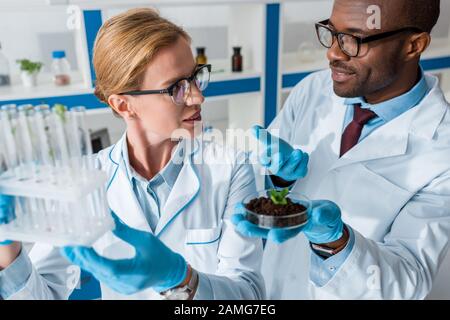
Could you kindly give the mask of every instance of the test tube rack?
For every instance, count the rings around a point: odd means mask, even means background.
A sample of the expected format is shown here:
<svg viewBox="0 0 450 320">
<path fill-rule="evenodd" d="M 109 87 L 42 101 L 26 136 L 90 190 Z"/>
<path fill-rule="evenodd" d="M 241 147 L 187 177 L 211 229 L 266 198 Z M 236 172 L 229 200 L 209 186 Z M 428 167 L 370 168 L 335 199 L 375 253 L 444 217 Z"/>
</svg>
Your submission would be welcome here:
<svg viewBox="0 0 450 320">
<path fill-rule="evenodd" d="M 0 240 L 11 240 L 29 242 L 43 242 L 56 246 L 79 245 L 89 246 L 105 233 L 113 228 L 114 223 L 108 209 L 106 193 L 107 178 L 106 173 L 96 168 L 89 133 L 86 126 L 86 108 L 82 106 L 73 107 L 69 110 L 66 106 L 58 104 L 51 108 L 47 105 L 17 105 L 0 106 L 0 194 L 14 196 L 15 219 L 6 224 L 0 224 Z"/>
<path fill-rule="evenodd" d="M 90 246 L 105 233 L 113 228 L 114 222 L 107 208 L 105 187 L 107 180 L 106 174 L 99 170 L 92 170 L 82 169 L 77 175 L 77 179 L 73 174 L 70 179 L 65 179 L 54 182 L 44 181 L 37 181 L 33 179 L 19 179 L 7 172 L 0 176 L 0 194 L 14 196 L 16 219 L 5 225 L 0 225 L 0 240 L 11 240 L 27 242 L 41 242 L 50 244 L 54 246 L 67 246 L 75 245 Z M 62 176 L 67 175 L 67 171 L 55 168 L 54 176 Z"/>
</svg>

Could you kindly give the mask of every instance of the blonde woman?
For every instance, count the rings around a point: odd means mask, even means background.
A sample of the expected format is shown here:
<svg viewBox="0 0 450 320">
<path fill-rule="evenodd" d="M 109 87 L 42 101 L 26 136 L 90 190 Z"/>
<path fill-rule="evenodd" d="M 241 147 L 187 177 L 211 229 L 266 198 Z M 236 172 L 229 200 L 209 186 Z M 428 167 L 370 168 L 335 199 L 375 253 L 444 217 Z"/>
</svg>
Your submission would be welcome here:
<svg viewBox="0 0 450 320">
<path fill-rule="evenodd" d="M 190 47 L 190 38 L 181 28 L 162 18 L 152 9 L 135 9 L 114 17 L 104 23 L 96 39 L 93 62 L 97 76 L 96 95 L 126 122 L 126 132 L 118 143 L 98 154 L 98 164 L 111 177 L 107 188 L 108 202 L 116 222 L 116 229 L 102 238 L 91 248 L 63 248 L 62 255 L 73 263 L 90 272 L 101 282 L 102 298 L 162 299 L 261 299 L 265 297 L 263 280 L 259 272 L 262 253 L 262 241 L 245 238 L 235 231 L 229 219 L 236 204 L 255 190 L 253 171 L 243 154 L 216 144 L 205 142 L 195 137 L 195 128 L 201 117 L 202 92 L 208 84 L 211 66 L 196 66 Z M 0 291 L 4 298 L 67 298 L 71 291 L 66 284 L 68 264 L 57 249 L 37 245 L 28 256 L 16 242 L 0 248 L 0 253 L 2 265 Z M 189 135 L 184 139 L 173 140 L 174 131 Z"/>
</svg>

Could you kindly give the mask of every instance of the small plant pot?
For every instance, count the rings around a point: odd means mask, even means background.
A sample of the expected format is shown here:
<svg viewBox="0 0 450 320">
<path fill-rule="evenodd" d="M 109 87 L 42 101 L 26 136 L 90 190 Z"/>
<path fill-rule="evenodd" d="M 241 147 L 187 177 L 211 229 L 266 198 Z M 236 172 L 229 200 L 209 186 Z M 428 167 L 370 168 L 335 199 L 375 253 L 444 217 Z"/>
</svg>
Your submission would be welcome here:
<svg viewBox="0 0 450 320">
<path fill-rule="evenodd" d="M 22 71 L 21 74 L 22 84 L 23 82 L 24 87 L 35 87 L 37 84 L 37 78 L 38 74 L 37 72 L 31 73 L 24 71 Z"/>
<path fill-rule="evenodd" d="M 265 190 L 249 196 L 244 201 L 244 205 L 246 209 L 245 218 L 250 222 L 262 228 L 268 229 L 275 228 L 283 228 L 290 229 L 299 227 L 305 225 L 308 221 L 308 214 L 311 209 L 311 201 L 305 197 L 299 194 L 291 192 L 286 196 L 288 203 L 289 204 L 285 205 L 274 204 L 269 195 L 270 190 Z"/>
</svg>

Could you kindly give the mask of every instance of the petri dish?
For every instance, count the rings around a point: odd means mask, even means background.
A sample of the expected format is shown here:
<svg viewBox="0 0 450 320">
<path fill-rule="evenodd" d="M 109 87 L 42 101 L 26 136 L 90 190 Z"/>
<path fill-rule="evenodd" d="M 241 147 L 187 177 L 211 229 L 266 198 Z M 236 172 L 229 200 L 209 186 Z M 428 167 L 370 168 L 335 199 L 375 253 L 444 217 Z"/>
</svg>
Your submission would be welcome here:
<svg viewBox="0 0 450 320">
<path fill-rule="evenodd" d="M 290 229 L 300 227 L 308 223 L 308 216 L 311 209 L 311 201 L 306 197 L 300 194 L 293 192 L 291 192 L 285 197 L 290 199 L 293 204 L 298 204 L 304 207 L 299 212 L 283 214 L 282 206 L 277 207 L 279 208 L 277 215 L 271 214 L 258 213 L 248 209 L 248 205 L 252 200 L 262 198 L 270 198 L 269 194 L 270 190 L 264 190 L 250 195 L 244 199 L 243 203 L 246 209 L 245 214 L 246 220 L 262 228 L 268 229 L 277 228 L 281 228 Z"/>
</svg>

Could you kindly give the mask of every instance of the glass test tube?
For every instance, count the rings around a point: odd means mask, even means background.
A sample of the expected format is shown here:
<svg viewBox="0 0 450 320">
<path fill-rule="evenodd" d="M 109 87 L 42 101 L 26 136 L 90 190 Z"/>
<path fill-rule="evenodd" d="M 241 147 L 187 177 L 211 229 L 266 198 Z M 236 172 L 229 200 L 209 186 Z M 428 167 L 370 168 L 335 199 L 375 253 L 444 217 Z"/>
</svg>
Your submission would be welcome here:
<svg viewBox="0 0 450 320">
<path fill-rule="evenodd" d="M 81 168 L 81 176 L 84 181 L 89 180 L 89 171 L 95 169 L 94 160 L 90 136 L 87 126 L 86 119 L 86 108 L 82 106 L 79 106 L 71 108 L 72 120 L 72 133 L 73 137 L 77 142 L 74 144 L 77 148 L 76 153 L 82 157 Z M 89 194 L 85 200 L 87 205 L 83 210 L 86 214 L 86 223 L 91 222 L 88 227 L 92 227 L 98 224 L 99 219 L 100 221 L 101 209 L 101 196 L 97 189 L 94 193 Z"/>
<path fill-rule="evenodd" d="M 7 164 L 9 170 L 9 174 L 14 177 L 18 176 L 18 171 L 19 161 L 18 154 L 16 146 L 16 132 L 17 116 L 16 105 L 11 104 L 9 105 L 4 105 L 0 108 L 1 134 L 3 135 L 4 153 L 5 160 Z"/>
<path fill-rule="evenodd" d="M 69 149 L 68 147 L 69 143 L 66 132 L 66 127 L 68 122 L 67 115 L 67 107 L 62 105 L 58 105 L 53 108 L 51 117 L 53 130 L 51 131 L 53 136 L 55 159 L 55 163 L 57 168 L 60 172 L 57 177 L 59 181 L 58 184 L 63 185 L 67 185 L 72 179 L 72 177 L 69 169 L 70 165 Z"/>
<path fill-rule="evenodd" d="M 74 182 L 77 178 L 76 173 L 71 171 L 70 164 L 70 159 L 69 150 L 70 142 L 67 136 L 67 129 L 69 121 L 68 116 L 67 107 L 62 105 L 55 105 L 52 109 L 52 121 L 53 129 L 51 130 L 52 134 L 53 146 L 55 153 L 55 162 L 58 174 L 57 175 L 58 185 L 65 187 Z M 65 207 L 60 201 L 56 202 L 53 213 L 54 217 L 53 224 L 56 233 L 66 233 L 68 229 L 67 228 L 69 215 L 65 213 Z"/>
<path fill-rule="evenodd" d="M 19 148 L 24 160 L 24 170 L 28 179 L 38 180 L 38 171 L 37 167 L 38 159 L 38 145 L 35 132 L 35 112 L 34 107 L 30 104 L 17 106 L 19 117 L 20 139 L 21 144 Z M 40 200 L 30 197 L 22 197 L 20 200 L 23 211 L 23 216 L 17 221 L 20 222 L 20 227 L 25 230 L 38 228 L 40 224 L 35 221 L 35 216 L 38 212 L 38 208 L 42 206 L 39 202 Z"/>
<path fill-rule="evenodd" d="M 32 178 L 35 172 L 34 167 L 35 161 L 34 148 L 32 140 L 31 120 L 34 115 L 34 110 L 32 105 L 28 104 L 26 105 L 22 105 L 17 107 L 18 113 L 18 142 L 21 144 L 17 146 L 20 155 L 19 158 L 21 159 L 24 176 L 28 179 Z"/>
<path fill-rule="evenodd" d="M 9 164 L 9 158 L 7 153 L 5 137 L 4 138 L 3 130 L 0 130 L 0 179 L 7 179 L 11 177 L 9 174 L 8 170 L 10 169 Z M 0 225 L 0 229 L 4 231 L 11 229 L 11 223 L 4 225 Z M 2 111 L 0 114 L 0 125 L 3 129 L 3 118 L 4 114 Z"/>
<path fill-rule="evenodd" d="M 52 134 L 53 128 L 51 122 L 51 114 L 50 107 L 46 104 L 35 106 L 35 126 L 38 139 L 39 150 L 38 157 L 38 161 L 40 169 L 40 181 L 51 184 L 56 184 L 57 174 L 54 169 L 55 161 L 55 152 L 53 144 Z M 44 231 L 48 231 L 51 227 L 51 217 L 47 214 L 53 209 L 52 200 L 37 199 L 38 205 L 38 213 L 36 216 L 39 222 L 39 230 Z"/>
<path fill-rule="evenodd" d="M 35 115 L 35 124 L 36 132 L 38 143 L 38 164 L 40 165 L 40 169 L 41 179 L 44 180 L 50 179 L 52 172 L 51 168 L 54 163 L 54 156 L 53 151 L 51 148 L 49 133 L 50 128 L 49 127 L 48 120 L 50 113 L 50 107 L 47 105 L 39 105 L 35 107 L 36 114 Z"/>
<path fill-rule="evenodd" d="M 5 105 L 0 108 L 0 133 L 2 136 L 1 146 L 2 150 L 1 160 L 1 173 L 4 178 L 20 179 L 22 177 L 20 165 L 21 163 L 17 146 L 18 132 L 18 118 L 16 105 L 12 104 Z M 23 212 L 19 197 L 15 197 L 15 219 L 4 228 L 11 229 L 17 227 L 17 220 L 21 217 Z"/>
<path fill-rule="evenodd" d="M 75 170 L 84 169 L 87 167 L 86 161 L 86 156 L 91 155 L 92 151 L 89 134 L 86 127 L 86 111 L 85 107 L 80 106 L 71 108 L 70 113 L 70 123 L 68 133 L 70 142 L 71 149 L 70 151 L 72 159 L 76 159 L 75 163 L 74 161 Z"/>
</svg>

